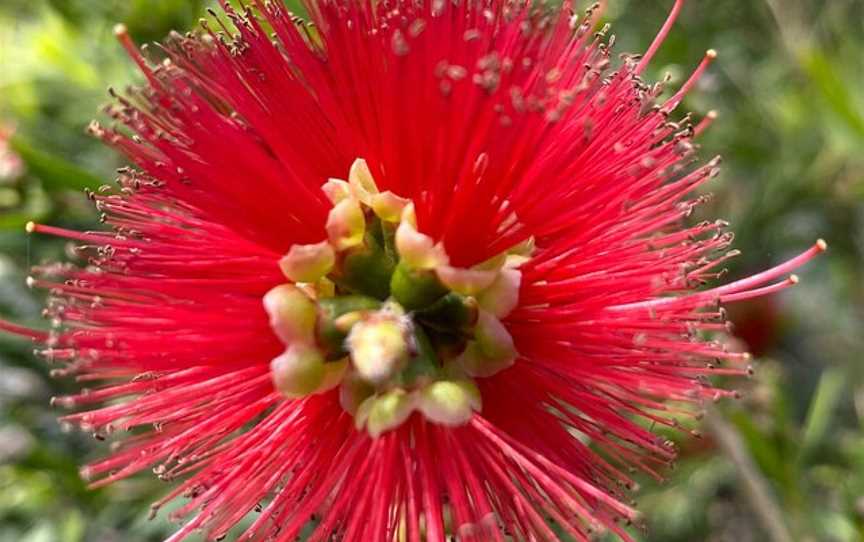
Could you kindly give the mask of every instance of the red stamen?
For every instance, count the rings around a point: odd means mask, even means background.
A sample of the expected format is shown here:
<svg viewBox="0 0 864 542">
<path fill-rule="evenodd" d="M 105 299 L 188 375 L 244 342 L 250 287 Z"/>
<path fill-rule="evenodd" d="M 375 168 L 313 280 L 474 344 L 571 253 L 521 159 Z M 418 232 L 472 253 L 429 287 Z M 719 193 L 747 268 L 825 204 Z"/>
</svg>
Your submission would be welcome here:
<svg viewBox="0 0 864 542">
<path fill-rule="evenodd" d="M 708 129 L 718 117 L 718 112 L 714 110 L 710 110 L 706 115 L 697 125 L 694 130 L 694 137 L 698 137 Z"/>
<path fill-rule="evenodd" d="M 638 64 L 635 70 L 635 74 L 641 74 L 651 61 L 656 53 L 662 45 L 673 27 L 677 19 L 684 4 L 684 0 L 676 0 L 665 22 Z"/>
<path fill-rule="evenodd" d="M 696 84 L 710 65 L 717 57 L 717 52 L 713 49 L 709 49 L 705 54 L 701 62 L 678 92 L 664 104 L 662 109 L 667 113 L 673 111 L 680 103 L 686 95 Z"/>
<path fill-rule="evenodd" d="M 47 332 L 37 330 L 14 324 L 0 319 L 0 331 L 21 337 L 27 338 L 37 342 L 43 343 L 48 341 L 50 334 Z"/>
</svg>

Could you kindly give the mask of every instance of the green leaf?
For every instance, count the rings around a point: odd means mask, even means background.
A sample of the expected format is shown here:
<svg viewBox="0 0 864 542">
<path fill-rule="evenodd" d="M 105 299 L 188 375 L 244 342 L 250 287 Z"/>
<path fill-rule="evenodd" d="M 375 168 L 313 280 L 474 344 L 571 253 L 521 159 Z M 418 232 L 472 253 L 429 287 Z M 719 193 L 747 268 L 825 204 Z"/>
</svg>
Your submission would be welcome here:
<svg viewBox="0 0 864 542">
<path fill-rule="evenodd" d="M 17 230 L 22 232 L 28 221 L 40 221 L 52 210 L 52 203 L 43 189 L 37 186 L 33 186 L 27 190 L 24 200 L 24 205 L 18 208 L 14 211 L 3 212 L 0 216 L 0 230 Z"/>
<path fill-rule="evenodd" d="M 805 461 L 815 448 L 821 444 L 828 430 L 845 386 L 845 377 L 841 369 L 829 369 L 823 373 L 813 397 L 810 403 L 802 434 L 801 445 L 797 459 L 800 463 Z"/>
<path fill-rule="evenodd" d="M 804 69 L 825 99 L 830 107 L 855 133 L 864 138 L 864 115 L 857 108 L 849 87 L 838 73 L 831 61 L 819 50 L 812 50 L 802 54 L 801 63 Z"/>
<path fill-rule="evenodd" d="M 39 178 L 48 191 L 62 190 L 69 190 L 98 189 L 101 185 L 105 184 L 103 180 L 74 164 L 60 157 L 36 148 L 20 135 L 15 135 L 10 142 L 10 146 L 22 159 L 25 163 L 29 172 Z"/>
</svg>

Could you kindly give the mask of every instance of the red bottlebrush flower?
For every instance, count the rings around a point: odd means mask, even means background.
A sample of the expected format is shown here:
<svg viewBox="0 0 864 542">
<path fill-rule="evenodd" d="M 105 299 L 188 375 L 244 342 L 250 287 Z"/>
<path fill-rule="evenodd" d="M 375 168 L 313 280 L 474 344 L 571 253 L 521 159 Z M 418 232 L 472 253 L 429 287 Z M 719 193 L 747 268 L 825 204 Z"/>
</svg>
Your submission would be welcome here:
<svg viewBox="0 0 864 542">
<path fill-rule="evenodd" d="M 0 122 L 0 184 L 6 184 L 14 181 L 24 173 L 24 164 L 19 155 L 10 147 L 10 141 L 15 131 L 14 127 L 7 126 Z"/>
<path fill-rule="evenodd" d="M 242 539 L 292 541 L 304 528 L 312 541 L 329 540 L 555 540 L 555 528 L 581 541 L 604 529 L 629 540 L 622 524 L 637 514 L 624 500 L 633 467 L 655 475 L 674 458 L 673 445 L 649 431 L 645 422 L 676 426 L 675 417 L 707 400 L 732 394 L 712 386 L 706 376 L 746 374 L 748 354 L 728 352 L 708 334 L 726 329 L 719 304 L 771 293 L 798 281 L 779 278 L 825 249 L 824 242 L 772 270 L 710 290 L 696 288 L 717 277 L 731 239 L 722 222 L 682 225 L 702 197 L 690 196 L 717 173 L 718 160 L 698 164 L 689 120 L 670 121 L 676 107 L 716 55 L 710 51 L 685 85 L 671 97 L 639 78 L 683 5 L 680 0 L 647 54 L 611 60 L 612 38 L 593 31 L 598 16 L 503 0 L 306 0 L 313 25 L 292 16 L 280 3 L 257 0 L 242 14 L 227 6 L 196 34 L 171 36 L 154 66 L 119 27 L 118 36 L 146 76 L 146 87 L 131 91 L 107 111 L 118 126 L 91 131 L 127 154 L 137 167 L 120 172 L 120 192 L 92 194 L 111 231 L 77 233 L 39 224 L 28 230 L 78 240 L 89 265 L 36 268 L 32 284 L 54 292 L 47 311 L 56 326 L 48 334 L 2 325 L 45 344 L 40 353 L 92 388 L 55 402 L 79 411 L 63 419 L 98 434 L 137 429 L 117 442 L 110 457 L 83 469 L 97 487 L 152 467 L 162 479 L 181 481 L 153 510 L 181 496 L 187 500 L 171 516 L 183 522 L 172 542 L 202 529 L 208 540 L 222 538 L 249 512 L 259 512 Z"/>
</svg>

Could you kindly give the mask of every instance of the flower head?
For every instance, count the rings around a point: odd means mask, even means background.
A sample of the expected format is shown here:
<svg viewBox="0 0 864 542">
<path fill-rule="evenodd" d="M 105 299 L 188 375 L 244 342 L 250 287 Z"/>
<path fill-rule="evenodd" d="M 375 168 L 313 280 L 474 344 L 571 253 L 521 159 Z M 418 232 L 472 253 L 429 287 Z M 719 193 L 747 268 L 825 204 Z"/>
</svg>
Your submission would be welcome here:
<svg viewBox="0 0 864 542">
<path fill-rule="evenodd" d="M 83 469 L 97 487 L 150 468 L 178 486 L 153 507 L 184 497 L 172 517 L 185 520 L 171 541 L 201 530 L 218 540 L 255 508 L 259 511 L 243 539 L 290 541 L 306 529 L 313 540 L 505 540 L 554 540 L 553 526 L 581 541 L 604 529 L 628 539 L 623 524 L 637 517 L 621 489 L 633 486 L 632 467 L 655 475 L 674 458 L 674 448 L 641 422 L 675 426 L 680 411 L 693 412 L 702 401 L 733 394 L 714 387 L 705 377 L 747 374 L 748 354 L 728 351 L 712 334 L 726 329 L 720 304 L 774 292 L 798 280 L 780 278 L 825 249 L 822 242 L 785 264 L 746 279 L 703 291 L 696 287 L 718 277 L 731 240 L 722 221 L 684 225 L 684 220 L 704 198 L 693 193 L 717 174 L 719 161 L 698 162 L 690 119 L 672 121 L 673 112 L 716 55 L 711 50 L 681 89 L 664 100 L 664 85 L 647 85 L 640 76 L 682 7 L 680 0 L 647 54 L 612 61 L 612 37 L 594 31 L 599 11 L 580 13 L 517 1 L 307 0 L 311 24 L 292 16 L 280 3 L 256 0 L 242 13 L 227 5 L 196 34 L 171 36 L 157 66 L 139 52 L 121 26 L 116 33 L 146 76 L 146 86 L 119 97 L 108 111 L 117 126 L 92 125 L 92 132 L 126 153 L 136 166 L 120 172 L 120 192 L 91 195 L 111 230 L 81 233 L 35 224 L 29 230 L 78 240 L 87 265 L 38 267 L 31 283 L 54 292 L 47 311 L 56 327 L 48 334 L 2 325 L 44 343 L 41 353 L 93 388 L 56 401 L 77 411 L 64 419 L 96 433 L 139 429 L 135 436 L 117 440 L 112 456 Z"/>
</svg>

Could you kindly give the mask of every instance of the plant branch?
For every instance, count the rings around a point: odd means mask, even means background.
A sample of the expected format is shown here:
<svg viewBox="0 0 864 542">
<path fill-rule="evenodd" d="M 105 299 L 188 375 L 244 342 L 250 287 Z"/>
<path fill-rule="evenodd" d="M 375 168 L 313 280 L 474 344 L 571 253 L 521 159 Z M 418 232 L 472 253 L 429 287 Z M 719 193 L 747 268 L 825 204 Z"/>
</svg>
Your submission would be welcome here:
<svg viewBox="0 0 864 542">
<path fill-rule="evenodd" d="M 746 497 L 752 507 L 752 511 L 763 526 L 772 542 L 792 542 L 793 539 L 785 522 L 782 511 L 775 500 L 769 484 L 757 467 L 746 446 L 741 436 L 732 424 L 726 421 L 712 405 L 707 409 L 704 422 L 706 428 L 711 434 L 726 457 L 732 462 L 735 467 Z"/>
</svg>

